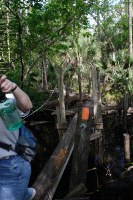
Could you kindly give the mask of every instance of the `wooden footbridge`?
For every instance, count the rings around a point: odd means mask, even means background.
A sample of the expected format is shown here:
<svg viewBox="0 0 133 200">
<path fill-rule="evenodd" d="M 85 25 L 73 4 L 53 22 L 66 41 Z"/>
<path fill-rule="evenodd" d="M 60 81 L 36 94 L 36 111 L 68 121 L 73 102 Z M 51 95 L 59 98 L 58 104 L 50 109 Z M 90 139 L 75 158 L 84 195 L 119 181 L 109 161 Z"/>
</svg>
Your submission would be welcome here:
<svg viewBox="0 0 133 200">
<path fill-rule="evenodd" d="M 62 199 L 77 200 L 89 200 L 89 196 L 83 198 L 82 195 L 87 191 L 86 184 L 86 179 L 88 166 L 89 146 L 90 141 L 94 140 L 97 147 L 95 152 L 99 157 L 99 162 L 102 162 L 103 157 L 102 144 L 102 121 L 98 121 L 97 124 L 93 114 L 94 105 L 91 100 L 87 100 L 82 103 L 79 107 L 78 113 L 74 116 L 69 126 L 66 131 L 63 135 L 62 138 L 54 151 L 52 155 L 40 173 L 35 182 L 33 186 L 36 190 L 37 194 L 34 200 L 52 200 L 56 190 L 70 158 L 73 153 L 73 157 L 71 171 L 68 195 Z"/>
</svg>

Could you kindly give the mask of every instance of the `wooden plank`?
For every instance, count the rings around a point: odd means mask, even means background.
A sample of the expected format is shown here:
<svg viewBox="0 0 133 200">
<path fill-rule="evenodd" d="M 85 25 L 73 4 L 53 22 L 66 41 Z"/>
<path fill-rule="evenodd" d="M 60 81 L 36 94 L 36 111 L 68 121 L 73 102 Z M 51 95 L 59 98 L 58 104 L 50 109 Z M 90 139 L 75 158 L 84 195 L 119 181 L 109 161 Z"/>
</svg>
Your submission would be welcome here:
<svg viewBox="0 0 133 200">
<path fill-rule="evenodd" d="M 92 120 L 92 109 L 93 105 L 91 99 L 90 101 L 86 101 L 79 109 L 78 120 L 75 139 L 73 157 L 71 171 L 70 182 L 69 191 L 71 191 L 77 187 L 80 183 L 83 183 L 85 185 L 86 185 L 86 181 L 88 165 L 89 147 L 90 136 L 92 129 L 91 130 Z M 82 108 L 88 108 L 89 110 L 89 119 L 83 121 L 82 118 Z"/>
<path fill-rule="evenodd" d="M 33 186 L 36 189 L 37 193 L 35 200 L 50 200 L 52 199 L 60 180 L 68 162 L 70 157 L 73 150 L 74 142 L 74 137 L 76 130 L 77 119 L 77 115 L 75 115 L 69 127 L 65 133 L 64 134 L 60 142 L 57 146 L 55 150 L 49 160 L 46 164 L 37 178 Z"/>
</svg>

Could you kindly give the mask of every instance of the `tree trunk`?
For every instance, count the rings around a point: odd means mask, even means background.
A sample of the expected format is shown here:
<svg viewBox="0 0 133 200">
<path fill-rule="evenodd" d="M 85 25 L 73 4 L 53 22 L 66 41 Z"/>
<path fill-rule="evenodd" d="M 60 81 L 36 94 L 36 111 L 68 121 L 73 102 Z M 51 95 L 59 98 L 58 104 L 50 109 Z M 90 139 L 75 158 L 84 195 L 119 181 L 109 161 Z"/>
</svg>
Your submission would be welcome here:
<svg viewBox="0 0 133 200">
<path fill-rule="evenodd" d="M 47 65 L 43 57 L 42 60 L 42 89 L 45 90 L 43 89 L 48 90 L 48 86 L 47 75 Z"/>
<path fill-rule="evenodd" d="M 58 81 L 59 96 L 59 101 L 60 113 L 60 117 L 61 121 L 59 122 L 63 123 L 66 123 L 65 107 L 64 94 L 64 71 L 63 67 L 60 67 Z"/>
<path fill-rule="evenodd" d="M 82 79 L 81 76 L 80 67 L 78 70 L 78 81 L 79 91 L 80 101 L 82 98 L 82 87 L 81 83 Z"/>
<path fill-rule="evenodd" d="M 10 55 L 10 41 L 9 28 L 9 17 L 8 8 L 7 11 L 7 15 L 6 13 L 7 21 L 7 25 L 6 23 L 7 27 L 6 25 L 7 35 L 7 42 L 8 56 L 8 62 L 9 64 L 11 60 Z"/>
<path fill-rule="evenodd" d="M 58 82 L 59 98 L 59 109 L 58 107 L 59 111 L 59 114 L 58 119 L 60 119 L 60 121 L 58 121 L 58 123 L 63 124 L 67 124 L 66 118 L 65 103 L 65 99 L 64 84 L 64 71 L 63 67 L 60 67 L 59 72 L 58 78 Z M 58 130 L 59 137 L 59 141 L 63 135 L 63 134 L 65 130 Z"/>
<path fill-rule="evenodd" d="M 124 131 L 127 131 L 127 117 L 128 103 L 128 98 L 129 94 L 128 96 L 127 92 L 125 92 L 124 97 L 124 102 L 123 115 L 123 123 Z"/>
<path fill-rule="evenodd" d="M 97 75 L 97 71 L 95 66 L 93 64 L 92 69 L 92 97 L 94 104 L 94 121 L 96 124 L 97 120 L 97 116 L 98 102 L 98 88 Z"/>
<path fill-rule="evenodd" d="M 132 0 L 128 0 L 128 19 L 129 33 L 129 54 L 131 57 L 133 52 L 132 45 Z"/>
</svg>

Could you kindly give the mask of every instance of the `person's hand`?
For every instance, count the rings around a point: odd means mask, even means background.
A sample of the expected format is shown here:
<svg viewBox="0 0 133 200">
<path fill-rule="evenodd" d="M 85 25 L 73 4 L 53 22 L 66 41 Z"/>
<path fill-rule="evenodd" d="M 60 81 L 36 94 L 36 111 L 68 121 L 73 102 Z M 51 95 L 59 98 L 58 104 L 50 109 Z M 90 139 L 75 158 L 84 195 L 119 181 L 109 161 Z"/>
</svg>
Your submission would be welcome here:
<svg viewBox="0 0 133 200">
<path fill-rule="evenodd" d="M 0 87 L 2 92 L 7 93 L 13 90 L 16 86 L 16 84 L 15 83 L 10 81 L 10 80 L 7 79 L 6 75 L 2 75 L 0 78 Z"/>
</svg>

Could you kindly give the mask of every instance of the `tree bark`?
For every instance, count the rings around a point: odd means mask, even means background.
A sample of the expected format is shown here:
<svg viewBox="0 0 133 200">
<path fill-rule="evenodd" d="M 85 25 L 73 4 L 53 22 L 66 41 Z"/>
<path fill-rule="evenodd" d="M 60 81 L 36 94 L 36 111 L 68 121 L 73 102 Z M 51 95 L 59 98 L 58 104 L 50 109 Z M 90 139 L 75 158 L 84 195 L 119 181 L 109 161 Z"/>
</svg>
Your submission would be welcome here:
<svg viewBox="0 0 133 200">
<path fill-rule="evenodd" d="M 43 91 L 44 89 L 48 90 L 48 86 L 47 75 L 47 65 L 43 57 L 42 59 L 42 87 Z"/>
<path fill-rule="evenodd" d="M 129 33 L 129 54 L 131 57 L 133 52 L 132 43 L 132 0 L 128 0 L 128 19 Z"/>
<path fill-rule="evenodd" d="M 65 107 L 64 96 L 64 71 L 63 67 L 60 67 L 58 81 L 59 96 L 59 102 L 60 114 L 60 118 L 61 122 L 60 120 L 61 123 L 66 123 Z"/>
</svg>

